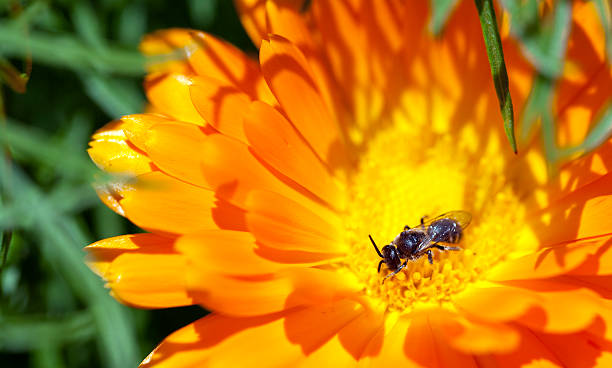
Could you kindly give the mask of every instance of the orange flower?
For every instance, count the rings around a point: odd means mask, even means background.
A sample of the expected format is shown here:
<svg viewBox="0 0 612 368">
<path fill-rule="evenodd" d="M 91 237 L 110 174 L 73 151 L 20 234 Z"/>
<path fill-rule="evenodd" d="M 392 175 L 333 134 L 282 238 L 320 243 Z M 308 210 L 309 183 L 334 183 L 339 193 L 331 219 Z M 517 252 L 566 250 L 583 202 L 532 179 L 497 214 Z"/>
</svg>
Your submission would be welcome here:
<svg viewBox="0 0 612 368">
<path fill-rule="evenodd" d="M 150 233 L 120 236 L 90 244 L 91 265 L 108 283 L 116 299 L 137 307 L 158 308 L 200 304 L 213 313 L 171 334 L 142 364 L 146 367 L 238 366 L 353 366 L 358 362 L 383 367 L 408 366 L 609 366 L 612 362 L 612 322 L 610 277 L 612 273 L 612 141 L 593 153 L 561 167 L 558 175 L 549 176 L 537 139 L 523 146 L 519 157 L 512 154 L 504 135 L 477 16 L 472 3 L 463 1 L 448 24 L 444 39 L 433 39 L 424 29 L 428 11 L 421 2 L 314 1 L 306 13 L 297 11 L 298 2 L 237 1 L 243 22 L 259 49 L 259 63 L 209 34 L 180 29 L 157 32 L 143 40 L 143 51 L 154 54 L 182 50 L 186 61 L 158 65 L 145 82 L 151 113 L 126 116 L 95 133 L 89 154 L 104 171 L 133 175 L 98 189 L 104 203 Z M 558 86 L 554 106 L 559 145 L 573 144 L 584 138 L 597 113 L 610 99 L 612 74 L 604 53 L 604 36 L 592 2 L 575 2 L 566 71 Z M 382 284 L 387 267 L 377 273 L 379 258 L 368 239 L 369 234 L 384 246 L 407 225 L 415 225 L 423 215 L 433 216 L 452 210 L 470 211 L 474 220 L 465 230 L 460 251 L 434 251 L 432 264 L 422 257 Z M 529 91 L 533 72 L 507 36 L 504 44 L 515 106 L 519 112 Z"/>
</svg>

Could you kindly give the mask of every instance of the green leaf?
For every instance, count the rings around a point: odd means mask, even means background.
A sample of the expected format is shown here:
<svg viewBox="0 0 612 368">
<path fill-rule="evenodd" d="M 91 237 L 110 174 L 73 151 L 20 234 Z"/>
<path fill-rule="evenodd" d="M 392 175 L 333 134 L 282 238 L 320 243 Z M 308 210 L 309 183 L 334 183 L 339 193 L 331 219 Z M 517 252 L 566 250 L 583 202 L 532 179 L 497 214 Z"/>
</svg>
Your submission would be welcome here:
<svg viewBox="0 0 612 368">
<path fill-rule="evenodd" d="M 612 28 L 610 10 L 610 2 L 603 0 L 595 0 L 596 7 L 602 23 L 603 28 L 605 32 L 606 42 L 606 47 L 608 62 L 612 64 Z"/>
<path fill-rule="evenodd" d="M 551 79 L 541 74 L 535 76 L 530 93 L 527 100 L 522 114 L 520 134 L 519 136 L 522 143 L 526 143 L 530 136 L 536 123 L 542 114 L 551 108 L 553 83 Z"/>
<path fill-rule="evenodd" d="M 112 367 L 118 367 L 135 366 L 139 360 L 138 352 L 134 342 L 135 336 L 126 309 L 114 300 L 102 286 L 101 280 L 84 264 L 83 259 L 82 247 L 92 241 L 82 230 L 74 219 L 57 213 L 55 208 L 49 203 L 42 192 L 25 177 L 22 172 L 15 169 L 10 173 L 15 184 L 8 193 L 13 201 L 28 204 L 35 219 L 35 225 L 30 230 L 38 239 L 41 251 L 44 257 L 67 281 L 75 294 L 90 310 L 100 343 L 101 358 Z M 5 168 L 4 162 L 0 160 L 0 172 Z M 6 177 L 0 177 L 0 183 L 4 184 Z"/>
<path fill-rule="evenodd" d="M 448 18 L 452 12 L 458 0 L 431 0 L 430 2 L 432 10 L 432 15 L 430 20 L 429 27 L 431 31 L 434 35 L 439 35 L 442 31 L 446 23 Z"/>
<path fill-rule="evenodd" d="M 576 146 L 562 149 L 560 153 L 561 158 L 565 159 L 569 159 L 577 155 L 583 155 L 594 150 L 608 140 L 612 135 L 612 103 L 609 103 L 602 114 L 598 121 L 585 138 L 582 143 Z"/>
<path fill-rule="evenodd" d="M 92 3 L 80 1 L 74 4 L 72 16 L 75 27 L 78 33 L 85 42 L 91 46 L 101 50 L 105 49 L 106 43 L 103 37 L 102 25 L 101 25 L 91 4 Z"/>
<path fill-rule="evenodd" d="M 190 13 L 190 17 L 195 26 L 201 29 L 206 28 L 211 26 L 214 20 L 216 13 L 215 13 L 217 6 L 217 0 L 208 0 L 204 1 L 200 0 L 189 0 L 188 2 Z"/>
<path fill-rule="evenodd" d="M 98 73 L 82 73 L 81 78 L 83 85 L 88 96 L 112 119 L 114 119 L 124 115 L 138 113 L 143 111 L 145 104 L 145 100 L 141 92 L 134 84 L 129 81 L 102 75 Z"/>
<path fill-rule="evenodd" d="M 25 351 L 43 346 L 46 342 L 51 341 L 60 346 L 66 344 L 75 343 L 93 337 L 96 331 L 91 313 L 87 312 L 78 312 L 71 315 L 62 317 L 49 317 L 41 315 L 23 315 L 11 316 L 3 315 L 0 319 L 0 330 L 3 332 L 0 335 L 0 346 L 4 349 L 15 351 Z"/>
<path fill-rule="evenodd" d="M 501 0 L 504 7 L 510 14 L 511 24 L 511 30 L 519 39 L 527 57 L 539 72 L 551 78 L 555 78 L 562 72 L 563 64 L 563 58 L 571 25 L 571 5 L 568 0 L 560 0 L 555 3 L 555 7 L 552 17 L 543 20 L 539 18 L 538 1 L 534 0 L 521 1 L 511 0 Z"/>
<path fill-rule="evenodd" d="M 141 39 L 142 35 L 146 33 L 147 23 L 147 13 L 145 5 L 147 3 L 133 2 L 126 5 L 126 6 L 120 13 L 118 21 L 118 38 L 123 44 L 137 46 Z"/>
<path fill-rule="evenodd" d="M 20 154 L 34 159 L 39 162 L 52 167 L 59 173 L 63 173 L 69 177 L 85 180 L 91 180 L 95 175 L 99 174 L 99 170 L 91 162 L 84 151 L 79 147 L 59 145 L 49 139 L 48 134 L 32 127 L 28 127 L 13 120 L 8 120 L 6 125 L 3 129 L 3 134 L 0 134 L 0 145 L 5 147 L 10 146 L 14 155 Z"/>
<path fill-rule="evenodd" d="M 9 57 L 22 57 L 30 55 L 35 62 L 43 63 L 72 70 L 85 71 L 93 71 L 121 75 L 142 76 L 145 71 L 145 57 L 135 50 L 125 50 L 115 47 L 108 46 L 102 50 L 88 45 L 67 34 L 62 35 L 48 34 L 40 32 L 33 32 L 25 33 L 22 29 L 3 22 L 0 26 L 0 54 Z"/>
<path fill-rule="evenodd" d="M 12 238 L 13 232 L 11 229 L 4 229 L 0 234 L 1 241 L 0 254 L 0 296 L 3 290 L 2 285 L 2 274 L 5 268 L 8 257 L 8 253 Z"/>
<path fill-rule="evenodd" d="M 594 127 L 589 133 L 583 142 L 581 143 L 580 148 L 586 152 L 593 150 L 598 147 L 602 144 L 609 139 L 612 134 L 612 104 L 609 104 L 599 120 Z"/>
<path fill-rule="evenodd" d="M 514 117 L 512 101 L 510 94 L 508 77 L 506 69 L 502 47 L 493 6 L 492 0 L 475 0 L 479 15 L 482 30 L 494 84 L 496 91 L 504 123 L 504 128 L 511 147 L 515 154 L 517 153 L 517 147 L 514 129 Z"/>
</svg>

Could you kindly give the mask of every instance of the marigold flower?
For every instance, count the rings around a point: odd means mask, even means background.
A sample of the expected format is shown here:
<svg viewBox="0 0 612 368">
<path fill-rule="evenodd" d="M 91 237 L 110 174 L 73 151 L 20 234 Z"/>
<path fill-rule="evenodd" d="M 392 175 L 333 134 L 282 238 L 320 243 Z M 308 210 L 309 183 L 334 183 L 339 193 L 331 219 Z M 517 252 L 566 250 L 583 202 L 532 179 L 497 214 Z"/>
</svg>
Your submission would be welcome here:
<svg viewBox="0 0 612 368">
<path fill-rule="evenodd" d="M 612 364 L 612 320 L 609 282 L 612 274 L 612 141 L 594 152 L 560 167 L 558 175 L 549 175 L 536 138 L 514 157 L 504 136 L 477 15 L 470 2 L 461 2 L 441 39 L 435 39 L 424 30 L 428 12 L 423 2 L 313 1 L 308 11 L 300 13 L 295 2 L 237 1 L 243 22 L 259 49 L 259 63 L 221 40 L 201 32 L 178 29 L 157 32 L 143 40 L 143 52 L 154 54 L 183 49 L 187 60 L 159 66 L 147 77 L 145 85 L 151 112 L 127 116 L 95 133 L 89 152 L 93 160 L 107 172 L 135 175 L 135 180 L 118 181 L 99 189 L 100 197 L 110 207 L 150 233 L 118 236 L 88 246 L 91 266 L 107 281 L 114 297 L 127 304 L 150 309 L 199 304 L 213 313 L 169 335 L 141 365 L 163 367 L 274 365 L 353 366 L 357 362 L 379 366 L 602 366 Z M 599 110 L 609 102 L 612 72 L 604 57 L 604 33 L 592 2 L 575 2 L 566 71 L 556 90 L 554 109 L 559 145 L 583 140 Z M 424 256 L 381 284 L 388 270 L 377 272 L 378 257 L 368 238 L 369 234 L 384 246 L 407 225 L 414 226 L 423 215 L 433 216 L 452 210 L 467 210 L 474 217 L 457 251 L 434 251 L 433 265 Z M 520 112 L 530 88 L 533 70 L 504 31 L 504 43 L 515 109 Z"/>
</svg>

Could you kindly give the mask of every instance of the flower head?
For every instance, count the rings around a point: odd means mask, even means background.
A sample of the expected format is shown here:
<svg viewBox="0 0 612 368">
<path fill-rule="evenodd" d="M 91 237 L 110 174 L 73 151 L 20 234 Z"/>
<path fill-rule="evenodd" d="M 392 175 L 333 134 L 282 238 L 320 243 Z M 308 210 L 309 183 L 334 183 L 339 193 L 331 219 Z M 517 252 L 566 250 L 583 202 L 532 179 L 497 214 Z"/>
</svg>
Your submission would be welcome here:
<svg viewBox="0 0 612 368">
<path fill-rule="evenodd" d="M 150 308 L 200 304 L 214 313 L 170 335 L 145 361 L 142 366 L 177 367 L 203 365 L 353 365 L 360 361 L 378 366 L 405 364 L 428 366 L 510 366 L 545 363 L 562 366 L 590 366 L 611 360 L 610 264 L 612 146 L 607 143 L 595 152 L 561 167 L 558 176 L 550 176 L 535 140 L 517 158 L 506 145 L 476 12 L 462 2 L 441 39 L 435 39 L 424 30 L 428 12 L 423 2 L 314 1 L 306 13 L 290 2 L 238 2 L 243 22 L 259 48 L 259 62 L 209 34 L 180 29 L 157 32 L 143 40 L 143 51 L 156 54 L 182 49 L 186 60 L 154 68 L 145 83 L 151 113 L 126 116 L 95 133 L 89 152 L 94 161 L 106 171 L 136 176 L 98 188 L 101 198 L 110 207 L 150 233 L 119 236 L 90 245 L 91 265 L 108 283 L 114 296 L 126 304 Z M 603 33 L 592 3 L 576 3 L 566 70 L 555 99 L 555 115 L 561 144 L 583 139 L 599 109 L 608 102 L 612 75 L 603 50 Z M 464 230 L 458 251 L 433 249 L 431 265 L 426 255 L 406 263 L 406 267 L 383 283 L 389 264 L 376 271 L 379 258 L 367 235 L 382 245 L 390 243 L 406 226 L 414 227 L 423 216 L 434 216 L 453 210 L 468 211 L 474 219 Z M 505 47 L 514 102 L 520 109 L 529 93 L 533 72 L 513 41 L 506 36 Z"/>
</svg>

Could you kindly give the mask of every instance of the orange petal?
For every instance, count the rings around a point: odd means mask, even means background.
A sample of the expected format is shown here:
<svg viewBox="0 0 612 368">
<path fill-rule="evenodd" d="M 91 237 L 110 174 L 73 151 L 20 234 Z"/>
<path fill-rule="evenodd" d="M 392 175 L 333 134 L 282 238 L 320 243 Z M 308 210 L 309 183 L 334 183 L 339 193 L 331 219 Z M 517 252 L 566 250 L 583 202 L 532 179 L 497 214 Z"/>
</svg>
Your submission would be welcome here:
<svg viewBox="0 0 612 368">
<path fill-rule="evenodd" d="M 608 174 L 583 187 L 579 190 L 571 193 L 562 199 L 554 203 L 550 207 L 535 214 L 528 218 L 529 224 L 540 240 L 541 244 L 550 245 L 572 240 L 609 234 L 612 227 L 612 216 L 607 215 L 612 211 L 612 174 Z"/>
<path fill-rule="evenodd" d="M 537 286 L 535 293 L 545 299 L 532 308 L 525 314 L 518 319 L 518 322 L 533 329 L 539 330 L 550 333 L 572 333 L 580 330 L 590 325 L 598 315 L 608 314 L 611 306 L 610 302 L 601 298 L 600 296 L 592 291 L 585 288 L 559 291 L 542 292 L 540 287 L 551 288 L 557 288 L 560 286 L 553 284 L 550 286 L 541 281 Z M 572 316 L 568 320 L 567 316 Z M 541 283 L 545 285 L 538 285 Z"/>
<path fill-rule="evenodd" d="M 333 81 L 327 64 L 310 36 L 311 32 L 308 28 L 305 18 L 293 4 L 287 4 L 287 2 L 271 1 L 266 1 L 266 10 L 268 33 L 278 35 L 288 40 L 297 47 L 304 55 L 312 72 L 313 78 L 325 101 L 332 110 L 334 117 L 338 114 L 335 109 L 339 108 L 341 98 Z"/>
<path fill-rule="evenodd" d="M 122 197 L 113 189 L 112 185 L 105 184 L 101 185 L 94 185 L 95 189 L 98 196 L 105 205 L 121 216 L 125 216 L 125 212 L 120 203 Z"/>
<path fill-rule="evenodd" d="M 428 17 L 427 2 L 408 3 L 396 1 L 375 2 L 361 1 L 327 1 L 312 3 L 312 16 L 317 29 L 320 33 L 325 54 L 326 65 L 330 66 L 338 85 L 357 120 L 361 120 L 360 115 L 364 115 L 363 110 L 374 110 L 375 100 L 368 94 L 374 90 L 380 95 L 379 89 L 384 88 L 387 94 L 378 98 L 388 101 L 395 82 L 403 79 L 398 77 L 412 61 L 402 53 L 416 53 L 419 41 L 424 33 L 422 29 Z M 372 116 L 365 116 L 365 121 Z"/>
<path fill-rule="evenodd" d="M 201 32 L 193 32 L 193 38 L 198 47 L 192 53 L 189 58 L 189 62 L 199 75 L 208 77 L 234 87 L 246 94 L 252 99 L 258 99 L 274 105 L 275 101 L 274 97 L 265 82 L 256 61 L 250 58 L 237 48 L 208 34 Z"/>
<path fill-rule="evenodd" d="M 242 24 L 256 47 L 260 46 L 262 39 L 266 37 L 269 32 L 266 20 L 266 3 L 269 1 L 261 0 L 234 0 L 234 3 L 238 11 Z M 305 0 L 275 0 L 272 2 L 285 6 L 289 6 L 296 10 L 301 8 Z"/>
<path fill-rule="evenodd" d="M 88 154 L 97 166 L 110 173 L 137 175 L 152 171 L 151 165 L 151 161 L 146 154 L 129 143 L 123 129 L 125 124 L 121 121 L 115 121 L 108 124 L 94 134 L 93 139 L 89 144 Z"/>
<path fill-rule="evenodd" d="M 183 236 L 178 241 L 176 247 L 181 253 L 187 256 L 191 265 L 205 272 L 212 272 L 220 274 L 242 276 L 246 275 L 269 274 L 288 266 L 267 260 L 258 255 L 256 251 L 255 238 L 249 232 L 222 230 L 209 230 Z"/>
<path fill-rule="evenodd" d="M 530 306 L 537 303 L 540 299 L 534 294 L 520 289 L 507 287 L 495 284 L 483 284 L 485 283 L 472 286 L 456 296 L 453 300 L 454 305 L 458 308 L 484 320 L 493 322 L 514 320 L 526 312 Z"/>
<path fill-rule="evenodd" d="M 191 98 L 195 107 L 208 123 L 224 134 L 240 140 L 246 142 L 243 129 L 243 114 L 247 110 L 251 100 L 247 95 L 231 85 L 216 80 L 209 77 L 200 76 L 192 79 L 192 84 L 190 88 Z"/>
<path fill-rule="evenodd" d="M 482 287 L 474 287 L 458 296 L 454 300 L 454 304 L 472 315 L 487 321 L 507 321 L 514 320 L 530 328 L 551 333 L 571 333 L 585 328 L 599 315 L 605 314 L 610 302 L 603 299 L 592 291 L 585 288 L 579 288 L 568 283 L 532 280 L 521 283 L 515 282 L 511 285 Z"/>
<path fill-rule="evenodd" d="M 556 85 L 555 102 L 557 121 L 556 126 L 559 133 L 558 142 L 561 146 L 580 144 L 594 123 L 594 116 L 603 106 L 609 102 L 609 92 L 612 81 L 612 71 L 606 58 L 606 43 L 605 30 L 599 17 L 596 4 L 587 2 L 572 2 L 572 8 L 573 25 L 571 25 L 572 31 L 569 35 L 567 53 L 565 58 L 563 74 Z"/>
<path fill-rule="evenodd" d="M 433 326 L 433 321 L 436 317 L 420 312 L 400 317 L 390 330 L 385 334 L 382 346 L 381 347 L 375 339 L 365 351 L 364 367 L 370 365 L 384 367 L 402 366 L 409 367 L 477 367 L 473 357 L 462 353 L 449 346 L 440 335 L 437 326 Z"/>
<path fill-rule="evenodd" d="M 257 154 L 272 166 L 322 199 L 339 209 L 343 207 L 343 196 L 338 184 L 331 176 L 326 168 L 313 153 L 286 119 L 275 109 L 263 103 L 257 101 L 252 103 L 250 111 L 245 118 L 244 129 L 250 143 Z"/>
<path fill-rule="evenodd" d="M 202 166 L 202 162 L 205 158 L 202 154 L 202 148 L 206 139 L 205 133 L 199 126 L 185 123 L 181 124 L 162 124 L 153 125 L 146 133 L 146 139 L 144 143 L 146 151 L 156 165 L 162 170 L 170 175 L 182 180 L 201 187 L 208 188 L 208 183 L 204 176 Z"/>
<path fill-rule="evenodd" d="M 291 121 L 309 143 L 320 158 L 328 163 L 334 160 L 344 160 L 344 147 L 337 122 L 332 118 L 329 108 L 322 98 L 304 56 L 297 47 L 279 36 L 271 36 L 270 41 L 264 41 L 260 50 L 260 60 L 264 76 L 279 102 Z"/>
<path fill-rule="evenodd" d="M 314 2 L 312 13 L 323 40 L 322 44 L 325 48 L 327 58 L 336 77 L 348 96 L 352 96 L 350 91 L 354 89 L 357 80 L 364 82 L 368 73 L 367 68 L 369 45 L 367 41 L 366 30 L 362 22 L 362 15 L 358 8 L 359 4 L 345 1 L 335 1 L 331 2 Z"/>
<path fill-rule="evenodd" d="M 296 309 L 272 315 L 246 318 L 237 318 L 219 315 L 210 315 L 185 327 L 169 336 L 143 361 L 141 367 L 194 367 L 198 366 L 221 367 L 241 367 L 247 365 L 259 366 L 266 365 L 291 366 L 307 360 L 308 356 L 325 344 L 340 330 L 363 312 L 354 302 L 342 301 L 336 303 L 301 309 Z M 346 355 L 346 352 L 339 351 L 335 353 Z"/>
<path fill-rule="evenodd" d="M 525 280 L 551 277 L 569 272 L 583 274 L 609 274 L 612 270 L 612 252 L 609 248 L 611 235 L 589 239 L 581 240 L 542 250 L 519 258 L 507 260 L 499 264 L 487 272 L 487 279 L 493 281 L 516 280 Z"/>
<path fill-rule="evenodd" d="M 299 190 L 298 186 L 284 179 L 290 186 L 286 184 L 265 167 L 250 151 L 246 145 L 236 140 L 220 134 L 214 134 L 207 136 L 202 129 L 193 124 L 158 124 L 149 129 L 145 144 L 147 152 L 157 166 L 169 174 L 193 184 L 214 190 L 217 196 L 243 208 L 249 192 L 255 189 L 265 189 L 277 192 L 300 203 L 310 209 L 315 209 L 318 213 L 323 211 L 323 207 L 293 189 L 290 185 L 294 185 Z M 176 149 L 179 144 L 181 149 Z"/>
<path fill-rule="evenodd" d="M 257 48 L 261 44 L 261 40 L 265 36 L 267 32 L 265 12 L 265 6 L 266 0 L 234 0 L 234 3 L 237 9 L 243 26 L 247 32 L 253 43 Z"/>
<path fill-rule="evenodd" d="M 205 178 L 211 188 L 216 192 L 217 196 L 226 200 L 244 209 L 244 207 L 250 192 L 254 190 L 266 190 L 278 193 L 285 197 L 294 201 L 318 214 L 324 211 L 322 206 L 303 194 L 304 190 L 297 185 L 268 167 L 254 156 L 248 146 L 234 139 L 218 134 L 214 134 L 207 137 L 203 144 L 199 155 Z"/>
<path fill-rule="evenodd" d="M 144 114 L 134 114 L 121 117 L 121 127 L 127 139 L 139 149 L 146 153 L 146 146 L 145 144 L 148 132 L 151 127 L 157 124 L 180 124 L 161 115 L 149 113 Z"/>
<path fill-rule="evenodd" d="M 149 101 L 157 109 L 177 120 L 193 123 L 199 125 L 205 125 L 206 121 L 202 117 L 195 108 L 191 100 L 189 89 L 191 82 L 189 76 L 181 74 L 171 73 L 165 74 L 152 74 L 148 75 L 145 81 L 145 89 Z"/>
<path fill-rule="evenodd" d="M 172 28 L 171 29 L 159 30 L 144 36 L 139 47 L 141 52 L 147 55 L 153 55 L 170 53 L 171 52 L 178 48 L 184 47 L 192 42 L 191 31 L 190 29 Z"/>
<path fill-rule="evenodd" d="M 345 255 L 336 255 L 328 253 L 316 253 L 304 251 L 285 250 L 276 248 L 269 247 L 258 242 L 255 252 L 263 258 L 274 262 L 289 265 L 314 266 L 319 266 L 340 261 Z"/>
<path fill-rule="evenodd" d="M 363 312 L 345 326 L 325 344 L 311 354 L 298 365 L 301 367 L 323 367 L 327 366 L 340 367 L 354 367 L 362 355 L 364 350 L 367 345 L 382 326 L 383 322 L 383 316 L 372 312 Z"/>
<path fill-rule="evenodd" d="M 267 30 L 266 34 L 276 34 L 288 40 L 292 43 L 299 47 L 302 51 L 307 50 L 313 51 L 314 46 L 310 35 L 311 31 L 306 27 L 304 16 L 299 13 L 299 9 L 295 5 L 287 1 L 267 1 L 265 4 Z"/>
<path fill-rule="evenodd" d="M 272 313 L 304 305 L 313 305 L 325 303 L 353 295 L 359 291 L 361 287 L 352 275 L 313 268 L 296 268 L 280 271 L 272 275 L 256 277 L 226 277 L 213 273 L 207 273 L 197 267 L 190 269 L 188 283 L 196 301 L 207 308 L 225 314 L 239 316 L 251 316 Z"/>
<path fill-rule="evenodd" d="M 113 296 L 124 303 L 138 307 L 153 308 L 167 308 L 195 304 L 186 287 L 186 280 L 184 276 L 186 268 L 186 261 L 184 256 L 176 254 L 150 254 L 124 253 L 112 262 L 104 277 L 112 291 Z"/>
<path fill-rule="evenodd" d="M 170 71 L 187 75 L 194 74 L 193 70 L 183 56 L 185 51 L 185 47 L 193 43 L 190 30 L 175 28 L 173 29 L 161 30 L 145 35 L 140 44 L 140 50 L 144 55 L 155 56 L 159 58 L 151 58 L 148 62 L 147 67 L 148 71 Z"/>
<path fill-rule="evenodd" d="M 485 322 L 467 318 L 463 315 L 443 309 L 432 309 L 428 314 L 432 323 L 432 327 L 438 331 L 439 335 L 444 337 L 449 345 L 460 351 L 470 354 L 504 353 L 513 351 L 518 347 L 520 340 L 519 333 L 513 328 L 505 324 Z"/>
<path fill-rule="evenodd" d="M 113 295 L 122 302 L 139 307 L 156 308 L 165 308 L 193 304 L 192 299 L 187 293 L 185 274 L 187 265 L 185 257 L 176 253 L 173 249 L 174 240 L 151 234 L 135 234 L 106 239 L 93 244 L 86 248 L 94 260 L 90 264 L 108 283 Z"/>
<path fill-rule="evenodd" d="M 338 217 L 322 208 L 316 213 L 276 193 L 256 190 L 251 193 L 246 203 L 247 217 L 247 225 L 249 229 L 261 243 L 270 247 L 286 250 L 298 250 L 319 253 L 329 253 L 342 254 L 347 250 L 342 239 L 342 225 Z"/>
<path fill-rule="evenodd" d="M 96 273 L 101 276 L 106 272 L 110 263 L 120 255 L 126 252 L 134 251 L 156 253 L 172 253 L 174 239 L 154 234 L 148 234 L 144 233 L 140 234 L 125 235 L 104 239 L 89 245 L 84 248 L 88 253 L 87 262 L 88 266 Z"/>
<path fill-rule="evenodd" d="M 521 326 L 516 326 L 517 333 L 520 333 L 520 344 L 516 351 L 505 354 L 498 354 L 482 356 L 478 357 L 479 361 L 483 367 L 513 368 L 517 367 L 550 368 L 558 368 L 562 367 L 562 363 L 558 359 L 557 351 L 551 349 L 551 347 L 544 344 L 542 340 L 533 331 Z"/>
<path fill-rule="evenodd" d="M 549 202 L 554 202 L 574 192 L 581 191 L 585 186 L 590 184 L 604 176 L 610 171 L 608 162 L 612 159 L 612 141 L 609 140 L 593 152 L 583 157 L 570 161 L 561 168 L 558 177 L 558 185 L 551 185 L 547 190 Z"/>
<path fill-rule="evenodd" d="M 159 172 L 154 172 L 138 177 L 137 182 L 126 186 L 126 189 L 122 192 L 123 198 L 120 203 L 129 219 L 137 225 L 148 230 L 178 234 L 194 232 L 205 229 L 213 229 L 218 228 L 214 215 L 215 199 L 212 191 L 202 189 L 179 181 Z"/>
<path fill-rule="evenodd" d="M 538 341 L 542 348 L 553 353 L 555 360 L 558 360 L 560 366 L 567 367 L 606 367 L 612 365 L 612 344 L 608 341 L 604 341 L 602 345 L 587 333 L 581 332 L 570 334 L 549 334 L 533 331 L 531 331 Z"/>
<path fill-rule="evenodd" d="M 578 145 L 583 142 L 589 132 L 596 123 L 598 115 L 603 113 L 610 100 L 610 95 L 609 91 L 612 84 L 612 69 L 608 68 L 606 61 L 600 60 L 598 66 L 592 69 L 587 69 L 587 73 L 592 73 L 587 80 L 576 83 L 561 84 L 556 90 L 555 96 L 559 99 L 565 99 L 565 101 L 559 101 L 558 113 L 555 117 L 556 126 L 558 127 L 558 144 L 564 147 Z M 562 88 L 569 85 L 569 88 Z"/>
</svg>

